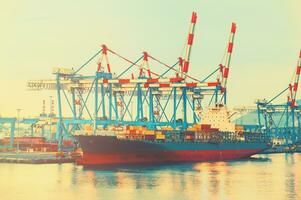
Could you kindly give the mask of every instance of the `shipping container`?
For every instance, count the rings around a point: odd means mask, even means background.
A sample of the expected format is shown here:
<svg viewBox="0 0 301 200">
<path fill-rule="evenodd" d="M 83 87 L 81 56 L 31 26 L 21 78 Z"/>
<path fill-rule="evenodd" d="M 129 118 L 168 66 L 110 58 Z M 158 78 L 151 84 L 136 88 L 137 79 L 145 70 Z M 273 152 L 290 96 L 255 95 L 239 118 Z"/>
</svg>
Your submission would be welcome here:
<svg viewBox="0 0 301 200">
<path fill-rule="evenodd" d="M 201 124 L 201 129 L 203 130 L 207 130 L 211 129 L 211 125 L 209 124 Z"/>
<path fill-rule="evenodd" d="M 155 135 L 146 135 L 144 136 L 145 140 L 152 140 L 152 141 L 156 139 Z"/>
<path fill-rule="evenodd" d="M 144 135 L 154 135 L 155 133 L 155 131 L 151 130 L 146 130 L 145 132 L 144 130 Z"/>
<path fill-rule="evenodd" d="M 165 140 L 165 135 L 161 134 L 156 134 L 156 139 L 159 140 Z"/>
</svg>

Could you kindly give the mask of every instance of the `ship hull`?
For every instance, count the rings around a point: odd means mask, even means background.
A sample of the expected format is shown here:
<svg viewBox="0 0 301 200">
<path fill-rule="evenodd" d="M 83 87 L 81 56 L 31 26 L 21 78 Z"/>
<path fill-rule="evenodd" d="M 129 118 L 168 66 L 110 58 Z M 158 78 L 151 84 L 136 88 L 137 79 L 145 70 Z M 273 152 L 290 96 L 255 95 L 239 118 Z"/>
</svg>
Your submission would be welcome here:
<svg viewBox="0 0 301 200">
<path fill-rule="evenodd" d="M 83 157 L 76 162 L 79 164 L 88 166 L 99 165 L 132 164 L 149 164 L 164 163 L 187 162 L 219 161 L 233 160 L 247 158 L 255 154 L 259 153 L 268 148 L 267 144 L 263 142 L 254 142 L 250 143 L 240 142 L 212 143 L 190 142 L 153 142 L 129 140 L 120 140 L 113 136 L 78 136 L 78 140 L 83 151 Z"/>
</svg>

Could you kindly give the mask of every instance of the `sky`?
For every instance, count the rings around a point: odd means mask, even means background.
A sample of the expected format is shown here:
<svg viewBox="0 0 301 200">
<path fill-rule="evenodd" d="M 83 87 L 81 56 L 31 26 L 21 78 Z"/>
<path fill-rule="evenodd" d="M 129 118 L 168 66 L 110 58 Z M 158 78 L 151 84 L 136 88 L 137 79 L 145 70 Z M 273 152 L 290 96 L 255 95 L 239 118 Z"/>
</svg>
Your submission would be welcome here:
<svg viewBox="0 0 301 200">
<path fill-rule="evenodd" d="M 137 59 L 144 50 L 166 63 L 173 64 L 180 55 L 186 39 L 191 12 L 195 10 L 198 14 L 198 21 L 196 26 L 195 41 L 192 51 L 190 73 L 201 79 L 214 70 L 219 63 L 223 55 L 227 44 L 231 23 L 236 22 L 238 27 L 235 42 L 228 85 L 228 106 L 253 106 L 256 99 L 271 98 L 287 86 L 295 69 L 298 56 L 301 45 L 301 25 L 300 0 L 243 0 L 177 0 L 153 1 L 139 0 L 118 1 L 90 0 L 85 1 L 75 0 L 55 0 L 49 1 L 27 0 L 0 0 L 0 22 L 1 26 L 0 43 L 0 116 L 15 116 L 19 107 L 23 116 L 35 116 L 42 112 L 42 99 L 48 100 L 50 95 L 55 96 L 55 92 L 47 91 L 39 92 L 27 91 L 26 82 L 33 79 L 45 79 L 54 78 L 51 72 L 53 67 L 77 68 L 96 52 L 102 44 L 106 44 L 112 49 L 132 60 Z M 126 67 L 118 64 L 112 66 L 112 71 L 120 71 Z M 93 64 L 89 68 L 95 70 L 97 64 Z M 287 100 L 285 96 L 278 101 Z M 300 97 L 301 93 L 296 96 Z"/>
</svg>

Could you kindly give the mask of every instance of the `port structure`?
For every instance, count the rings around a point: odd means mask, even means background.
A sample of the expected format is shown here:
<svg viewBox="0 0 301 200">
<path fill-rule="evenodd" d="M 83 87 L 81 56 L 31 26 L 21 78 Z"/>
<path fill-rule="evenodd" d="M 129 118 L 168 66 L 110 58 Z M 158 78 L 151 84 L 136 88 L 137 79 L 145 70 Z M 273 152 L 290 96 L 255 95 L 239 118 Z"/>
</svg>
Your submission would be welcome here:
<svg viewBox="0 0 301 200">
<path fill-rule="evenodd" d="M 63 138 L 69 137 L 71 132 L 82 129 L 84 124 L 93 125 L 94 135 L 99 126 L 105 128 L 110 125 L 119 126 L 129 125 L 132 126 L 145 126 L 149 129 L 152 130 L 165 126 L 171 127 L 175 130 L 184 130 L 196 123 L 201 123 L 199 112 L 203 107 L 203 100 L 204 96 L 211 96 L 209 105 L 216 104 L 221 104 L 226 105 L 226 87 L 229 71 L 231 58 L 236 30 L 236 24 L 232 23 L 228 44 L 221 64 L 211 73 L 202 80 L 194 77 L 188 74 L 189 70 L 191 53 L 194 37 L 195 26 L 197 19 L 197 13 L 193 12 L 191 18 L 189 30 L 183 57 L 179 57 L 174 65 L 169 65 L 156 58 L 147 52 L 143 52 L 137 60 L 133 61 L 121 55 L 105 45 L 83 64 L 75 70 L 63 68 L 54 68 L 53 73 L 57 79 L 45 80 L 36 80 L 28 81 L 27 86 L 29 90 L 56 90 L 58 110 L 57 135 L 60 148 Z M 112 72 L 112 67 L 110 63 L 111 55 L 127 63 L 126 69 L 117 74 Z M 91 75 L 83 75 L 78 73 L 98 56 L 97 69 L 95 73 Z M 152 68 L 151 62 L 161 66 L 164 70 L 160 73 L 156 73 Z M 63 115 L 63 99 L 72 116 L 66 118 L 66 111 Z M 207 80 L 217 74 L 217 78 L 212 81 Z M 134 72 L 138 69 L 138 75 Z"/>
<path fill-rule="evenodd" d="M 301 123 L 300 118 L 301 110 L 301 106 L 297 104 L 296 97 L 298 89 L 299 79 L 301 68 L 301 50 L 300 50 L 296 68 L 291 82 L 288 86 L 275 96 L 269 100 L 259 100 L 256 102 L 257 108 L 258 122 L 258 126 L 263 129 L 273 138 L 279 138 L 284 139 L 288 143 L 293 143 L 297 142 L 301 140 Z M 282 96 L 287 91 L 287 100 L 285 103 L 277 104 L 273 104 L 274 101 Z"/>
<path fill-rule="evenodd" d="M 42 126 L 37 124 L 40 123 L 41 123 L 41 119 L 37 118 L 22 118 L 24 119 L 12 118 L 0 117 L 0 123 L 3 124 L 9 124 L 10 126 L 9 138 L 10 137 L 9 145 L 0 145 L 0 148 L 13 148 L 15 136 L 16 127 L 16 123 L 24 125 L 29 125 L 30 127 L 30 136 L 33 137 L 34 135 L 34 128 L 42 128 L 42 135 L 43 137 L 44 133 L 43 127 L 40 127 Z"/>
<path fill-rule="evenodd" d="M 15 118 L 7 118 L 1 117 L 0 119 L 0 123 L 3 124 L 10 124 L 10 141 L 8 146 L 6 146 L 0 145 L 0 148 L 13 148 L 14 140 L 15 127 L 17 119 Z"/>
</svg>

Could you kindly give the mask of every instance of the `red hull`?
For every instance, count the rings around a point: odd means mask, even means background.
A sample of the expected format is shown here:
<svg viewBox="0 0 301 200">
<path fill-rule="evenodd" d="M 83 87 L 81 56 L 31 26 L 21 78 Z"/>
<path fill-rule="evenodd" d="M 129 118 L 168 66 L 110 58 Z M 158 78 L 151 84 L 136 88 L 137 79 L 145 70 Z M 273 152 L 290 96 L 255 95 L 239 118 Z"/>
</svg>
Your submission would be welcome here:
<svg viewBox="0 0 301 200">
<path fill-rule="evenodd" d="M 86 165 L 103 165 L 126 164 L 144 164 L 151 163 L 176 162 L 196 162 L 209 161 L 232 160 L 246 158 L 258 153 L 263 150 L 259 149 L 252 149 L 250 150 L 213 150 L 189 151 L 184 151 L 160 152 L 160 154 L 153 153 L 145 154 L 147 153 L 125 154 L 110 154 L 92 153 L 84 152 L 83 159 L 77 160 L 77 164 Z"/>
</svg>

